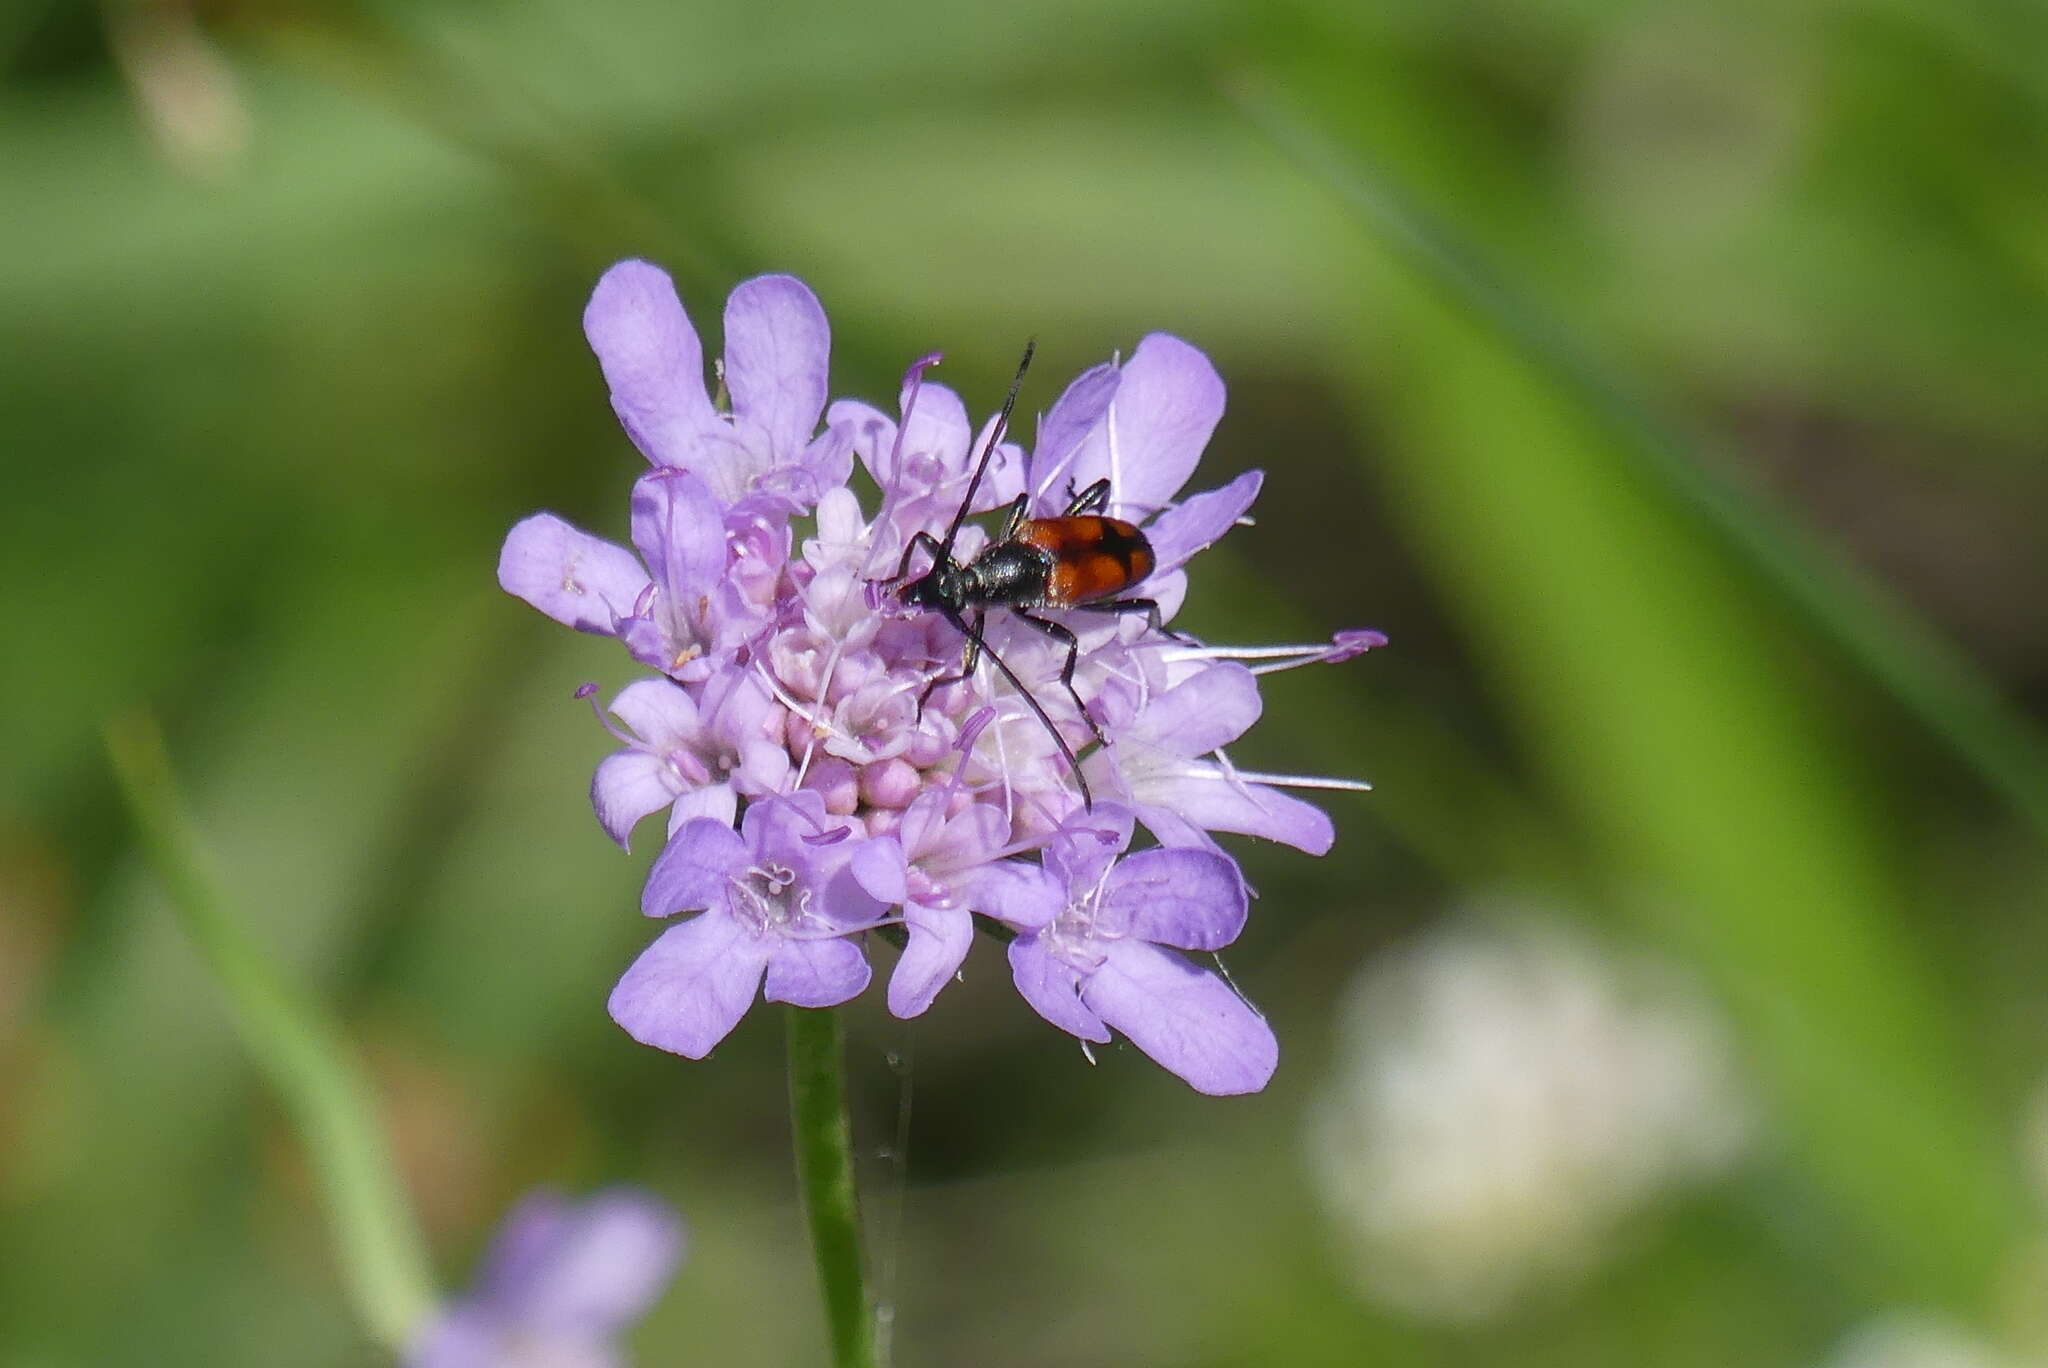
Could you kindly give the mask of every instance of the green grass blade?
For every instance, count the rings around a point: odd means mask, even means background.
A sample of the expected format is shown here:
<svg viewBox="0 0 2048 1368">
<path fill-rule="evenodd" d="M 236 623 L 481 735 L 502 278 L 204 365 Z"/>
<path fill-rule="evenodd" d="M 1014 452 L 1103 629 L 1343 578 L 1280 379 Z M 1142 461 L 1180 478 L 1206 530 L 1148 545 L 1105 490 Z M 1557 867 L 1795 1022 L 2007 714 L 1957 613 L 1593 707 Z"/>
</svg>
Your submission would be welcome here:
<svg viewBox="0 0 2048 1368">
<path fill-rule="evenodd" d="M 251 1055 L 279 1094 L 307 1146 L 333 1224 L 340 1261 L 358 1312 L 377 1340 L 397 1350 L 412 1336 L 434 1300 L 424 1249 L 375 1112 L 373 1094 L 341 1033 L 318 1006 L 281 980 L 263 952 L 230 912 L 183 809 L 159 731 L 147 717 L 131 716 L 109 723 L 105 739 L 120 788 L 138 826 L 149 863 L 163 882 L 182 924 L 223 991 L 231 1018 Z"/>
<path fill-rule="evenodd" d="M 1281 150 L 1343 202 L 1379 243 L 1459 306 L 1492 327 L 1618 437 L 1616 450 L 1713 529 L 1802 614 L 1810 626 L 1883 686 L 2043 834 L 2048 834 L 2048 739 L 2009 707 L 1981 671 L 1870 578 L 1843 562 L 1782 513 L 1726 481 L 1698 456 L 1698 444 L 1555 320 L 1513 289 L 1451 230 L 1425 213 L 1384 174 L 1318 127 L 1273 88 L 1242 82 L 1231 89 L 1238 106 Z"/>
</svg>

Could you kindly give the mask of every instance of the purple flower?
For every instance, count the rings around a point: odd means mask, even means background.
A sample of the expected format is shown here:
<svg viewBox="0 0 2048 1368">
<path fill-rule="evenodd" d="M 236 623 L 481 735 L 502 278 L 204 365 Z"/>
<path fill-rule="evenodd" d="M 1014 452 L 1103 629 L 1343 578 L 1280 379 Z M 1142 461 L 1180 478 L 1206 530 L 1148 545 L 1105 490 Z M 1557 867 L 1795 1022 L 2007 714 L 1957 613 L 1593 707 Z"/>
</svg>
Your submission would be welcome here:
<svg viewBox="0 0 2048 1368">
<path fill-rule="evenodd" d="M 1028 516 L 1058 516 L 1081 489 L 1108 480 L 1107 513 L 1142 525 L 1156 557 L 1153 572 L 1127 592 L 1177 614 L 1199 554 L 1245 519 L 1262 486 L 1259 471 L 1182 496 L 1225 409 L 1224 383 L 1199 349 L 1162 333 L 1072 381 L 1045 414 L 1029 452 L 928 377 L 936 353 L 907 369 L 891 416 L 856 399 L 826 403 L 827 324 L 810 291 L 786 276 L 746 282 L 728 303 L 722 401 L 706 392 L 701 347 L 666 275 L 643 262 L 622 262 L 601 280 L 584 319 L 623 424 L 655 468 L 634 486 L 631 551 L 539 514 L 512 530 L 499 567 L 505 587 L 568 626 L 615 636 L 664 676 L 619 691 L 606 724 L 623 746 L 601 762 L 590 791 L 601 825 L 622 845 L 636 822 L 667 809 L 669 838 L 649 877 L 643 909 L 656 916 L 703 909 L 658 937 L 623 976 L 612 1013 L 637 1039 L 697 1058 L 710 1051 L 758 996 L 816 1006 L 844 1001 L 867 984 L 866 930 L 900 926 L 903 947 L 888 981 L 888 1007 L 901 1017 L 922 1014 L 965 964 L 979 916 L 1022 929 L 1011 951 L 1020 986 L 1038 1010 L 1091 1041 L 1115 1028 L 1202 1090 L 1224 1092 L 1259 1087 L 1272 1069 L 1272 1034 L 1225 982 L 1163 947 L 1211 950 L 1233 938 L 1244 917 L 1244 885 L 1218 834 L 1261 836 L 1320 855 L 1334 840 L 1329 817 L 1288 790 L 1366 788 L 1355 780 L 1246 771 L 1226 754 L 1261 714 L 1260 678 L 1279 669 L 1346 659 L 1386 640 L 1362 629 L 1307 645 L 1230 647 L 1157 632 L 1142 616 L 1040 609 L 1076 635 L 1076 653 L 999 607 L 984 622 L 992 655 L 970 679 L 932 687 L 958 671 L 965 642 L 942 615 L 908 606 L 890 589 L 916 536 L 946 533 L 987 443 L 997 443 L 972 510 L 993 510 L 1023 495 Z M 968 523 L 950 551 L 964 563 L 988 545 L 991 529 Z M 856 455 L 880 491 L 868 507 L 848 482 Z M 1133 818 L 1163 848 L 1128 851 Z"/>
<path fill-rule="evenodd" d="M 1009 880 L 989 884 L 989 913 L 1021 931 L 1008 950 L 1016 986 L 1032 1007 L 1053 1024 L 1085 1041 L 1108 1042 L 1113 1026 L 1148 1055 L 1204 1094 L 1229 1095 L 1258 1091 L 1269 1081 L 1277 1062 L 1277 1041 L 1264 1019 L 1219 976 L 1197 967 L 1170 948 L 1215 951 L 1237 939 L 1248 913 L 1245 887 L 1234 862 L 1212 849 L 1154 848 L 1117 858 L 1131 840 L 1130 816 L 1105 803 L 1045 847 L 1042 867 L 1018 866 Z"/>
<path fill-rule="evenodd" d="M 584 329 L 611 389 L 613 406 L 628 434 L 653 465 L 695 471 L 726 509 L 752 499 L 798 512 L 813 507 L 824 489 L 846 482 L 851 455 L 843 435 L 812 439 L 826 401 L 830 331 L 823 309 L 807 286 L 790 275 L 767 275 L 744 282 L 731 293 L 725 311 L 725 353 L 720 375 L 731 400 L 730 412 L 720 412 L 707 393 L 701 344 L 667 273 L 643 260 L 616 263 L 600 280 L 584 313 Z"/>
<path fill-rule="evenodd" d="M 638 556 L 543 512 L 514 526 L 500 554 L 499 584 L 554 619 L 579 630 L 621 638 L 636 659 L 682 681 L 705 680 L 766 619 L 763 607 L 748 597 L 737 563 L 741 546 L 760 556 L 763 541 L 728 538 L 726 515 L 702 480 L 685 470 L 669 466 L 637 480 L 632 499 L 632 539 Z"/>
<path fill-rule="evenodd" d="M 943 527 L 960 504 L 976 458 L 988 440 L 995 420 L 992 414 L 978 432 L 970 423 L 964 403 L 951 388 L 924 380 L 925 372 L 942 358 L 935 352 L 916 363 L 906 375 L 899 399 L 900 425 L 869 405 L 852 399 L 835 401 L 826 412 L 830 429 L 842 434 L 886 495 L 887 511 L 906 539 L 915 530 Z M 1023 489 L 1024 453 L 1017 445 L 1001 441 L 992 455 L 988 471 L 977 493 L 974 511 L 994 509 L 1010 502 Z"/>
<path fill-rule="evenodd" d="M 1291 781 L 1291 777 L 1245 774 L 1224 761 L 1203 759 L 1237 740 L 1259 716 L 1262 705 L 1253 672 L 1239 663 L 1222 661 L 1207 663 L 1170 686 L 1149 694 L 1124 722 L 1105 727 L 1112 744 L 1083 765 L 1100 790 L 1124 796 L 1147 828 L 1167 845 L 1210 845 L 1209 830 L 1262 836 L 1319 856 L 1334 843 L 1334 830 L 1325 812 L 1274 788 L 1270 780 Z"/>
<path fill-rule="evenodd" d="M 656 861 L 643 892 L 642 912 L 660 918 L 688 909 L 706 909 L 658 937 L 627 970 L 609 999 L 611 1015 L 634 1039 L 693 1058 L 702 1058 L 733 1029 L 764 985 L 766 999 L 809 1007 L 834 1006 L 860 993 L 870 978 L 869 965 L 849 935 L 880 924 L 887 909 L 847 871 L 849 861 L 865 843 L 846 822 L 829 823 L 821 795 L 804 791 L 749 803 L 738 832 L 719 820 L 699 818 L 684 824 Z"/>
<path fill-rule="evenodd" d="M 613 1342 L 648 1310 L 672 1275 L 684 1249 L 684 1226 L 666 1206 L 643 1192 L 618 1187 L 576 1203 L 548 1190 L 524 1198 L 499 1228 L 469 1293 L 448 1306 L 421 1331 L 405 1356 L 409 1368 L 598 1368 L 620 1362 Z"/>
<path fill-rule="evenodd" d="M 592 802 L 607 833 L 624 848 L 632 827 L 647 815 L 669 806 L 671 834 L 692 818 L 709 817 L 729 826 L 735 821 L 740 794 L 753 797 L 779 792 L 788 771 L 788 757 L 778 732 L 782 714 L 756 680 L 743 672 L 727 671 L 712 677 L 696 695 L 666 679 L 644 679 L 628 686 L 615 697 L 608 710 L 624 725 L 622 729 L 598 719 L 626 746 L 600 762 L 592 783 Z"/>
<path fill-rule="evenodd" d="M 928 789 L 911 802 L 893 833 L 867 842 L 852 867 L 863 886 L 884 905 L 901 905 L 908 939 L 888 986 L 888 1005 L 893 1014 L 905 1018 L 922 1014 L 964 961 L 974 936 L 971 911 L 979 909 L 979 877 L 999 856 L 1008 830 L 1000 811 L 988 804 L 971 803 L 949 813 L 951 792 Z"/>
</svg>

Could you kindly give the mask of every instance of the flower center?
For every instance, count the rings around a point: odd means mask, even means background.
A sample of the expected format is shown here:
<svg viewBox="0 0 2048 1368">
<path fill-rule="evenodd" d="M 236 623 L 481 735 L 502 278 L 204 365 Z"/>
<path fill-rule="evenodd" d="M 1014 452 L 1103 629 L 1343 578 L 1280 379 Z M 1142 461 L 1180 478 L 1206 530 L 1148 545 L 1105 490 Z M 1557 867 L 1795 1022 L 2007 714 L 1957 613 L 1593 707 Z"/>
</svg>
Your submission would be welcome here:
<svg viewBox="0 0 2048 1368">
<path fill-rule="evenodd" d="M 772 862 L 762 866 L 751 867 L 730 880 L 732 909 L 759 930 L 786 929 L 808 918 L 812 895 L 810 888 L 798 886 L 796 872 L 787 866 Z"/>
</svg>

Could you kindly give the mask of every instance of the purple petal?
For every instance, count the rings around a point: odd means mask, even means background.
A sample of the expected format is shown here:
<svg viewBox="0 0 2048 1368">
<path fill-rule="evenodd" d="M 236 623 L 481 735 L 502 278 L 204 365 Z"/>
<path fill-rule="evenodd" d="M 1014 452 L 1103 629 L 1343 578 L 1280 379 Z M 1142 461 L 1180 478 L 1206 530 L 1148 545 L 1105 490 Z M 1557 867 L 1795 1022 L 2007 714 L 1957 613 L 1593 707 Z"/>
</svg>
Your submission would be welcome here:
<svg viewBox="0 0 2048 1368">
<path fill-rule="evenodd" d="M 1054 876 L 1039 865 L 1008 859 L 958 874 L 953 881 L 955 891 L 972 911 L 980 912 L 1013 927 L 1028 931 L 1048 926 L 1065 906 L 1064 889 Z"/>
<path fill-rule="evenodd" d="M 902 846 L 897 837 L 890 835 L 861 842 L 851 857 L 849 867 L 852 875 L 869 895 L 885 905 L 894 906 L 902 904 L 907 896 L 907 873 Z"/>
<path fill-rule="evenodd" d="M 1234 941 L 1243 928 L 1247 913 L 1247 896 L 1240 871 L 1229 857 L 1210 850 L 1161 848 L 1142 851 L 1124 858 L 1109 875 L 1102 899 L 1103 909 L 1119 915 L 1128 933 L 1138 938 L 1191 950 L 1216 950 Z"/>
<path fill-rule="evenodd" d="M 1006 505 L 1024 491 L 1027 460 L 1023 447 L 1009 440 L 1002 440 L 996 444 L 981 484 L 977 489 L 971 511 L 980 512 Z M 978 462 L 981 452 L 987 447 L 999 414 L 991 414 L 975 435 L 969 447 L 973 460 Z M 962 479 L 971 474 L 971 464 L 963 462 Z"/>
<path fill-rule="evenodd" d="M 748 864 L 748 847 L 731 827 L 714 820 L 700 818 L 686 823 L 670 838 L 651 869 L 642 894 L 642 913 L 652 917 L 665 917 L 684 910 L 722 906 L 730 874 Z"/>
<path fill-rule="evenodd" d="M 1204 1094 L 1229 1095 L 1257 1092 L 1270 1080 L 1277 1063 L 1277 1041 L 1265 1020 L 1217 976 L 1194 966 L 1178 955 L 1140 942 L 1120 941 L 1104 945 L 1104 962 L 1082 985 L 1085 1003 L 1147 1055 Z"/>
<path fill-rule="evenodd" d="M 694 1059 L 702 1059 L 735 1027 L 753 1001 L 774 948 L 721 910 L 712 910 L 665 931 L 630 966 L 612 992 L 608 1006 L 613 1019 L 637 1041 Z"/>
<path fill-rule="evenodd" d="M 683 793 L 675 799 L 668 825 L 671 836 L 690 821 L 704 819 L 713 821 L 719 826 L 730 829 L 734 824 L 738 807 L 738 794 L 730 782 L 706 785 Z"/>
<path fill-rule="evenodd" d="M 569 1338 L 609 1339 L 643 1315 L 666 1286 L 682 1254 L 683 1225 L 666 1206 L 647 1195 L 628 1189 L 614 1189 L 594 1195 L 575 1209 L 553 1243 L 516 1313 L 520 1323 Z"/>
<path fill-rule="evenodd" d="M 421 1329 L 408 1347 L 403 1361 L 406 1368 L 503 1368 L 508 1356 L 508 1328 L 490 1308 L 458 1302 L 438 1314 Z"/>
<path fill-rule="evenodd" d="M 660 757 L 641 750 L 625 749 L 607 756 L 596 769 L 591 788 L 591 799 L 601 825 L 608 835 L 623 848 L 629 849 L 629 832 L 641 819 L 671 804 L 677 796 L 669 781 L 670 769 Z"/>
<path fill-rule="evenodd" d="M 817 848 L 806 840 L 847 825 L 844 820 L 828 818 L 823 797 L 814 790 L 804 789 L 791 794 L 767 797 L 751 803 L 742 819 L 741 832 L 748 850 L 760 857 L 778 858 L 797 867 L 808 866 Z"/>
<path fill-rule="evenodd" d="M 1146 336 L 1123 368 L 1109 418 L 1115 429 L 1115 467 L 1105 472 L 1113 479 L 1112 500 L 1127 517 L 1157 509 L 1173 499 L 1190 476 L 1224 410 L 1225 385 L 1204 353 L 1169 334 L 1156 333 Z"/>
<path fill-rule="evenodd" d="M 741 743 L 740 762 L 734 777 L 750 796 L 775 792 L 782 788 L 790 767 L 788 750 L 764 739 L 753 739 Z"/>
<path fill-rule="evenodd" d="M 888 463 L 898 425 L 874 406 L 858 400 L 839 399 L 831 402 L 825 414 L 828 431 L 841 433 L 863 465 L 881 486 L 888 487 L 894 480 L 885 476 L 884 468 Z"/>
<path fill-rule="evenodd" d="M 998 806 L 976 802 L 948 818 L 943 814 L 949 798 L 942 790 L 927 790 L 906 812 L 899 833 L 916 864 L 926 872 L 942 879 L 955 872 L 978 867 L 991 862 L 1009 838 L 1010 824 Z"/>
<path fill-rule="evenodd" d="M 1143 802 L 1170 808 L 1177 816 L 1205 830 L 1231 832 L 1274 840 L 1313 855 L 1324 855 L 1334 843 L 1334 825 L 1321 809 L 1269 786 L 1228 779 L 1218 766 L 1190 762 L 1188 775 L 1149 777 L 1138 786 Z M 1164 841 L 1167 834 L 1154 828 Z"/>
<path fill-rule="evenodd" d="M 741 283 L 729 296 L 725 312 L 724 376 L 736 419 L 763 431 L 779 464 L 796 464 L 817 425 L 826 397 L 830 331 L 825 313 L 809 287 L 791 275 L 767 275 Z"/>
<path fill-rule="evenodd" d="M 1154 600 L 1159 605 L 1162 621 L 1171 621 L 1176 618 L 1184 603 L 1187 591 L 1187 575 L 1184 568 L 1172 568 L 1162 571 L 1156 569 L 1143 583 L 1143 595 Z"/>
<path fill-rule="evenodd" d="M 917 386 L 914 403 L 903 420 L 901 460 L 917 456 L 937 459 L 947 478 L 963 478 L 967 468 L 973 431 L 964 402 L 951 387 L 927 380 Z M 912 386 L 906 382 L 900 395 L 899 406 L 912 400 Z M 876 464 L 887 466 L 891 453 L 886 448 L 876 454 Z"/>
<path fill-rule="evenodd" d="M 802 501 L 806 512 L 830 489 L 844 486 L 852 473 L 854 458 L 851 433 L 828 428 L 812 440 L 799 455 L 798 462 L 807 479 L 809 497 Z"/>
<path fill-rule="evenodd" d="M 653 750 L 664 753 L 696 735 L 700 728 L 698 707 L 689 692 L 667 679 L 643 679 L 627 686 L 612 700 L 608 710 Z"/>
<path fill-rule="evenodd" d="M 767 968 L 765 995 L 768 1000 L 815 1008 L 834 1006 L 860 994 L 871 978 L 871 968 L 857 945 L 844 937 L 818 939 L 781 939 Z"/>
<path fill-rule="evenodd" d="M 892 974 L 887 992 L 889 1010 L 897 1017 L 907 1019 L 922 1014 L 949 980 L 958 972 L 971 946 L 974 934 L 971 914 L 964 908 L 931 908 L 913 903 L 905 909 L 909 938 Z"/>
<path fill-rule="evenodd" d="M 1163 511 L 1145 530 L 1156 557 L 1154 577 L 1176 568 L 1229 532 L 1256 499 L 1263 481 L 1262 471 L 1247 471 L 1225 486 L 1197 494 Z"/>
<path fill-rule="evenodd" d="M 664 467 L 637 480 L 631 501 L 633 542 L 662 590 L 687 606 L 687 601 L 701 596 L 723 579 L 727 560 L 723 512 L 705 482 L 687 471 Z"/>
<path fill-rule="evenodd" d="M 525 1195 L 499 1224 L 472 1280 L 471 1299 L 511 1311 L 529 1297 L 543 1278 L 551 1250 L 566 1237 L 573 1223 L 573 1204 L 559 1192 L 543 1188 Z"/>
<path fill-rule="evenodd" d="M 1104 802 L 1087 812 L 1075 814 L 1044 850 L 1044 865 L 1063 887 L 1071 890 L 1092 889 L 1104 876 L 1120 852 L 1129 846 L 1133 825 L 1133 813 L 1123 804 Z"/>
<path fill-rule="evenodd" d="M 1207 830 L 1183 817 L 1174 809 L 1156 804 L 1139 803 L 1136 810 L 1142 823 L 1164 847 L 1221 850 Z"/>
<path fill-rule="evenodd" d="M 1037 934 L 1025 934 L 1012 941 L 1007 951 L 1016 987 L 1029 1005 L 1053 1025 L 1084 1040 L 1105 1044 L 1111 1037 L 1102 1021 L 1085 1005 L 1079 992 L 1079 977 L 1072 968 L 1049 952 Z"/>
<path fill-rule="evenodd" d="M 1199 756 L 1236 741 L 1258 718 L 1262 707 L 1256 679 L 1246 667 L 1233 662 L 1216 663 L 1153 697 L 1128 730 L 1130 740 L 1138 745 L 1182 757 Z"/>
<path fill-rule="evenodd" d="M 1111 482 L 1111 514 L 1140 521 L 1172 500 L 1194 469 L 1224 408 L 1224 387 L 1213 366 L 1199 350 L 1165 333 L 1149 334 L 1120 369 L 1113 399 L 1104 417 L 1082 441 L 1056 487 L 1047 485 L 1045 474 L 1034 469 L 1033 482 L 1049 500 L 1070 482 L 1077 491 L 1104 477 Z"/>
<path fill-rule="evenodd" d="M 631 615 L 649 577 L 631 551 L 583 532 L 552 514 L 542 513 L 527 518 L 512 528 L 503 546 L 498 571 L 500 586 L 555 620 L 582 631 L 613 635 L 620 620 Z"/>
<path fill-rule="evenodd" d="M 610 386 L 613 406 L 630 437 L 652 463 L 667 466 L 690 466 L 701 462 L 695 447 L 703 436 L 723 426 L 705 393 L 702 347 L 667 273 L 643 260 L 619 261 L 602 276 L 584 313 L 584 330 Z"/>
<path fill-rule="evenodd" d="M 1065 390 L 1039 424 L 1029 472 L 1034 511 L 1042 515 L 1061 511 L 1068 501 L 1067 488 L 1084 442 L 1094 433 L 1117 390 L 1121 374 L 1114 363 L 1103 363 L 1082 373 Z"/>
</svg>

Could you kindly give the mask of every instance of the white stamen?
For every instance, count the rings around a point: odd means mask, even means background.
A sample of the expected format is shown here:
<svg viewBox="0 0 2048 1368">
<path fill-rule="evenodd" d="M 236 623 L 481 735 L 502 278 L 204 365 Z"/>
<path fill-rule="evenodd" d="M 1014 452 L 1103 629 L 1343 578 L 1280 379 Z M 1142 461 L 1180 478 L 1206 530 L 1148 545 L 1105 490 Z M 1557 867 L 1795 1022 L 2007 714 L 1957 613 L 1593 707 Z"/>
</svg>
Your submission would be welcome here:
<svg viewBox="0 0 2048 1368">
<path fill-rule="evenodd" d="M 1176 777 L 1207 779 L 1221 782 L 1250 783 L 1281 787 L 1363 792 L 1374 791 L 1371 782 L 1323 776 L 1289 775 L 1237 770 L 1234 766 L 1215 770 L 1204 766 L 1192 766 L 1176 772 Z"/>
</svg>

